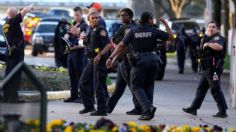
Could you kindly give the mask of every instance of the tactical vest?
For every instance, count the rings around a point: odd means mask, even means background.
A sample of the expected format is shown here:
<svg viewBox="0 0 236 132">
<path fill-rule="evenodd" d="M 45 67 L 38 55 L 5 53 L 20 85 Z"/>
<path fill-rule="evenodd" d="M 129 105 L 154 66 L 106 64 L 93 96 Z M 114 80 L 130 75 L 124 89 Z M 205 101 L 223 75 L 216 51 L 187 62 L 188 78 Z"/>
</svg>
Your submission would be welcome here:
<svg viewBox="0 0 236 132">
<path fill-rule="evenodd" d="M 211 42 L 215 37 L 219 37 L 219 39 L 223 39 L 218 35 L 215 35 L 211 37 L 205 37 L 207 36 L 203 37 L 203 38 L 201 42 L 201 66 L 203 70 L 210 68 L 210 69 L 214 70 L 218 70 L 223 68 L 224 56 L 224 49 L 220 50 L 222 51 L 217 51 L 207 47 L 203 50 L 203 44 L 209 42 Z M 224 45 L 223 48 L 225 47 Z"/>
</svg>

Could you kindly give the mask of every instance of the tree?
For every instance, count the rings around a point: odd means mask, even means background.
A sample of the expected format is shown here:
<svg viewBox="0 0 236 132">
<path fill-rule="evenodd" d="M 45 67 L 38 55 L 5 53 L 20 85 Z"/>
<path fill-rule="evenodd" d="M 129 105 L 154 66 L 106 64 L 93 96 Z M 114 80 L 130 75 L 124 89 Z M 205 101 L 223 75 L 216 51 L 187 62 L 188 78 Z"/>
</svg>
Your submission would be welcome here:
<svg viewBox="0 0 236 132">
<path fill-rule="evenodd" d="M 142 14 L 141 13 L 145 11 L 154 12 L 154 8 L 153 5 L 152 0 L 128 0 L 128 5 L 129 3 L 130 8 L 134 10 L 134 14 L 135 18 L 140 18 L 138 17 Z"/>
<path fill-rule="evenodd" d="M 170 0 L 168 1 L 170 5 L 172 10 L 175 14 L 176 18 L 180 18 L 181 16 L 182 11 L 185 6 L 189 4 L 190 4 L 191 0 Z"/>
<path fill-rule="evenodd" d="M 213 9 L 211 10 L 213 11 L 212 14 L 213 20 L 217 22 L 219 26 L 220 24 L 221 26 L 221 8 L 222 10 L 221 6 L 222 2 L 221 4 L 221 0 L 212 0 Z"/>
<path fill-rule="evenodd" d="M 162 8 L 170 17 L 171 18 L 180 18 L 182 13 L 183 8 L 192 2 L 190 1 L 192 0 L 153 0 L 153 2 L 159 4 Z"/>
</svg>

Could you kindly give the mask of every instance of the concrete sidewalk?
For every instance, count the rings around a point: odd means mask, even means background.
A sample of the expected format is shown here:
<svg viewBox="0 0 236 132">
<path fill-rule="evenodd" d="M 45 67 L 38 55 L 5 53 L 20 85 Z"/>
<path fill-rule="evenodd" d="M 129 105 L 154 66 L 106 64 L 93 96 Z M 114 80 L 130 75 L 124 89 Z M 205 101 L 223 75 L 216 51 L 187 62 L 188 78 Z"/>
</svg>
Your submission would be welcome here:
<svg viewBox="0 0 236 132">
<path fill-rule="evenodd" d="M 199 81 L 198 75 L 193 75 L 190 68 L 190 64 L 187 59 L 185 73 L 182 75 L 178 74 L 177 69 L 175 57 L 171 59 L 168 59 L 168 63 L 166 69 L 166 73 L 163 81 L 155 81 L 154 100 L 153 104 L 157 107 L 156 115 L 153 120 L 149 121 L 138 121 L 138 116 L 134 116 L 126 115 L 126 111 L 130 111 L 133 107 L 132 100 L 132 96 L 128 88 L 126 90 L 124 94 L 119 101 L 112 114 L 104 117 L 110 119 L 115 123 L 119 125 L 126 122 L 130 121 L 134 121 L 141 125 L 142 124 L 158 125 L 162 124 L 171 125 L 181 125 L 188 124 L 192 126 L 207 125 L 211 126 L 216 125 L 221 126 L 227 128 L 232 128 L 236 129 L 236 110 L 231 108 L 229 104 L 230 103 L 229 94 L 229 73 L 224 73 L 222 77 L 222 89 L 225 95 L 229 108 L 227 112 L 229 117 L 224 119 L 214 118 L 211 116 L 217 112 L 217 107 L 209 90 L 200 110 L 198 110 L 198 116 L 194 116 L 186 114 L 182 110 L 183 107 L 188 107 L 191 103 L 192 99 L 194 98 L 196 89 Z M 48 122 L 57 119 L 63 119 L 69 122 L 84 122 L 93 124 L 102 117 L 97 117 L 89 116 L 89 114 L 82 115 L 78 114 L 79 110 L 83 110 L 83 105 L 78 103 L 65 103 L 61 100 L 54 101 L 48 101 Z M 36 113 L 40 106 L 36 103 L 26 103 L 25 106 L 20 106 L 19 110 L 14 108 L 20 105 L 14 105 L 6 107 L 1 107 L 0 111 L 2 110 L 9 111 L 12 109 L 22 114 L 21 120 L 27 119 L 33 115 L 38 116 Z M 64 91 L 62 92 L 48 93 L 53 100 L 63 96 L 63 98 L 67 97 L 69 91 Z M 112 74 L 113 78 L 113 82 L 115 82 L 116 74 Z"/>
<path fill-rule="evenodd" d="M 154 119 L 150 121 L 138 121 L 138 116 L 134 116 L 126 115 L 126 111 L 133 109 L 132 96 L 130 92 L 127 88 L 124 94 L 118 103 L 112 114 L 105 117 L 113 121 L 117 124 L 121 124 L 130 121 L 134 121 L 140 124 L 146 124 L 157 125 L 161 124 L 174 125 L 181 125 L 188 124 L 192 126 L 207 125 L 211 126 L 216 125 L 228 128 L 230 127 L 236 129 L 236 110 L 231 108 L 229 104 L 229 74 L 225 72 L 222 78 L 222 89 L 225 95 L 227 102 L 229 106 L 228 113 L 229 117 L 224 119 L 214 118 L 211 116 L 217 112 L 217 107 L 209 90 L 200 110 L 198 110 L 198 116 L 194 116 L 186 114 L 182 110 L 183 107 L 187 107 L 190 105 L 195 93 L 199 80 L 198 75 L 193 75 L 190 68 L 189 63 L 186 66 L 185 74 L 181 75 L 177 74 L 176 61 L 174 59 L 168 60 L 166 74 L 163 81 L 155 81 L 154 101 L 154 105 L 158 108 Z M 83 109 L 83 105 L 76 103 L 65 103 L 59 100 L 57 101 L 50 101 L 48 104 L 48 121 L 56 119 L 64 119 L 68 121 L 94 123 L 102 117 L 97 117 L 89 116 L 89 114 L 82 115 L 78 114 L 79 110 Z"/>
</svg>

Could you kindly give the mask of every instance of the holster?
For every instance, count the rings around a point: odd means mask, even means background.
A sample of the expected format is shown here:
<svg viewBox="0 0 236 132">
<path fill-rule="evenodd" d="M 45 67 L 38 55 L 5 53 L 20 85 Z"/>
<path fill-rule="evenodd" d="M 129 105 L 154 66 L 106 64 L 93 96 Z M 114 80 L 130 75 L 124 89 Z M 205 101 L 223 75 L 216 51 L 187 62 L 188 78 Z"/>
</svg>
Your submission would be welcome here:
<svg viewBox="0 0 236 132">
<path fill-rule="evenodd" d="M 127 53 L 127 58 L 130 65 L 131 66 L 136 66 L 137 64 L 138 59 L 139 61 L 139 56 L 136 55 L 136 56 L 132 53 Z"/>
<path fill-rule="evenodd" d="M 85 51 L 85 54 L 87 58 L 91 59 L 96 58 L 94 57 L 98 54 L 96 53 L 95 52 L 95 51 L 91 49 L 87 48 Z"/>
</svg>

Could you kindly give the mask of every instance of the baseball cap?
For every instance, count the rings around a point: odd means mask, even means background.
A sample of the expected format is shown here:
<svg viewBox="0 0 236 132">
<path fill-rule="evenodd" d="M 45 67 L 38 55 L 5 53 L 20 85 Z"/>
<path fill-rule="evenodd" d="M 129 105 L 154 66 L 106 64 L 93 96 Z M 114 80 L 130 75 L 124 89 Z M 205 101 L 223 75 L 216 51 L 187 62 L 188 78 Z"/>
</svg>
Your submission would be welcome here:
<svg viewBox="0 0 236 132">
<path fill-rule="evenodd" d="M 91 3 L 88 7 L 87 5 L 87 8 L 94 8 L 98 11 L 101 11 L 102 7 L 100 3 L 96 2 Z"/>
</svg>

